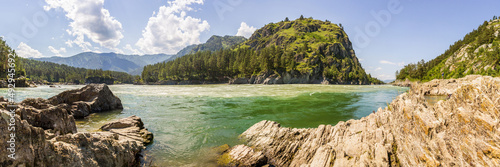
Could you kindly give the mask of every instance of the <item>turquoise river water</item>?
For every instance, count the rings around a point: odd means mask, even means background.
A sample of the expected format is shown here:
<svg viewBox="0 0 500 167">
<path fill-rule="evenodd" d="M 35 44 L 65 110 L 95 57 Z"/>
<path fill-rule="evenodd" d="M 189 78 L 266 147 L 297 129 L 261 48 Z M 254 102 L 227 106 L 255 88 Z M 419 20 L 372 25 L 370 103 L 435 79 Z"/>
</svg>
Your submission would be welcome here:
<svg viewBox="0 0 500 167">
<path fill-rule="evenodd" d="M 135 115 L 141 117 L 147 128 L 154 133 L 154 142 L 147 147 L 147 153 L 153 157 L 155 163 L 161 166 L 213 166 L 213 159 L 209 148 L 225 144 L 233 145 L 242 143 L 238 139 L 238 135 L 254 124 L 262 120 L 270 120 L 278 122 L 284 127 L 307 128 L 314 128 L 321 124 L 329 124 L 334 125 L 340 121 L 346 121 L 350 119 L 358 119 L 368 115 L 380 107 L 385 107 L 398 95 L 404 92 L 409 88 L 396 87 L 387 85 L 365 86 L 331 85 L 199 85 L 177 86 L 147 86 L 125 85 L 113 85 L 109 87 L 121 100 L 125 109 L 108 112 L 94 114 L 82 120 L 77 120 L 78 132 L 93 132 L 108 121 Z M 16 88 L 16 100 L 21 101 L 28 97 L 35 97 L 48 98 L 66 90 L 83 87 L 82 86 L 63 86 L 59 88 L 50 88 L 46 85 L 35 88 Z M 0 96 L 7 95 L 7 89 L 0 89 Z"/>
</svg>

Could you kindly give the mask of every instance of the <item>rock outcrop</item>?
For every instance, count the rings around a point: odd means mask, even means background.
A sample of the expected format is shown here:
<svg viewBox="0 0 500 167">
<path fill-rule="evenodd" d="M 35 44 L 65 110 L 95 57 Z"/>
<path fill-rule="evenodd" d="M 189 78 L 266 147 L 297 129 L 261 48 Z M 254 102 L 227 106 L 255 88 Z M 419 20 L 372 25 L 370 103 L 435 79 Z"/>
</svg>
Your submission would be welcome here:
<svg viewBox="0 0 500 167">
<path fill-rule="evenodd" d="M 109 132 L 114 134 L 118 134 L 120 140 L 125 140 L 138 142 L 140 145 L 147 144 L 151 143 L 153 140 L 153 134 L 146 129 L 140 117 L 134 115 L 129 117 L 121 119 L 108 123 L 99 128 L 103 131 Z"/>
<path fill-rule="evenodd" d="M 413 86 L 411 90 L 399 96 L 384 109 L 379 108 L 377 112 L 357 120 L 342 121 L 335 125 L 321 125 L 317 128 L 305 129 L 300 129 L 280 127 L 278 123 L 270 121 L 262 121 L 254 125 L 244 132 L 241 136 L 248 144 L 252 150 L 231 148 L 231 150 L 242 150 L 238 153 L 232 153 L 227 162 L 237 161 L 240 154 L 246 157 L 253 157 L 263 153 L 268 164 L 276 166 L 309 166 L 313 167 L 330 166 L 500 166 L 500 78 L 495 78 L 484 76 L 469 76 L 461 79 L 443 80 L 436 80 L 426 83 Z M 424 95 L 440 95 L 451 94 L 449 99 L 430 105 L 426 102 Z M 239 166 L 256 166 L 257 162 L 253 161 Z"/>
<path fill-rule="evenodd" d="M 109 123 L 101 128 L 104 132 L 90 133 L 77 132 L 74 118 L 71 109 L 70 104 L 88 104 L 89 110 L 93 108 L 107 109 L 122 105 L 120 100 L 114 96 L 106 85 L 91 85 L 80 89 L 67 91 L 48 99 L 35 98 L 29 98 L 16 105 L 17 109 L 10 113 L 11 108 L 7 108 L 7 101 L 0 96 L 0 141 L 0 148 L 8 151 L 0 150 L 0 166 L 100 166 L 104 167 L 125 166 L 140 166 L 141 151 L 145 145 L 151 142 L 153 137 L 152 133 L 147 130 L 139 117 L 132 116 Z M 104 105 L 107 101 L 112 103 Z"/>
<path fill-rule="evenodd" d="M 48 102 L 53 105 L 56 105 L 64 103 L 68 104 L 71 108 L 69 110 L 75 118 L 82 118 L 92 113 L 107 111 L 118 109 L 122 109 L 123 107 L 120 99 L 114 95 L 106 84 L 90 84 L 80 89 L 71 90 L 65 91 L 55 96 L 48 99 Z"/>
<path fill-rule="evenodd" d="M 135 166 L 139 165 L 139 152 L 143 149 L 143 145 L 140 145 L 136 142 L 125 140 L 120 140 L 118 134 L 106 133 L 80 133 L 52 136 L 50 130 L 44 130 L 43 128 L 32 125 L 27 120 L 22 120 L 18 114 L 14 118 L 16 125 L 15 136 L 14 140 L 15 146 L 15 160 L 8 157 L 11 151 L 0 151 L 0 166 L 66 166 L 107 166 L 111 167 L 118 166 Z M 7 141 L 11 140 L 9 135 L 13 132 L 8 130 L 8 124 L 11 118 L 9 112 L 0 108 L 0 113 L 3 119 L 0 119 L 0 141 Z M 1 142 L 0 147 L 4 149 L 8 148 L 11 143 Z"/>
</svg>

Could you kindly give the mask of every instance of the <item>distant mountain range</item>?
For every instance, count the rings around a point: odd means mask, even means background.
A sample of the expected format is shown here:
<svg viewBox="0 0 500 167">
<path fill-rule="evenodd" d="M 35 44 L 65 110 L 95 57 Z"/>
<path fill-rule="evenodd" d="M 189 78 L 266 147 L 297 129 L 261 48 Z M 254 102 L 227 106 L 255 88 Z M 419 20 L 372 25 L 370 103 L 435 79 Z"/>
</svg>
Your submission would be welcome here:
<svg viewBox="0 0 500 167">
<path fill-rule="evenodd" d="M 188 46 L 181 50 L 175 55 L 165 60 L 166 61 L 170 61 L 175 59 L 176 58 L 181 57 L 187 54 L 190 54 L 195 53 L 199 51 L 216 51 L 222 49 L 226 49 L 240 44 L 246 41 L 247 39 L 243 37 L 239 36 L 229 36 L 227 35 L 222 37 L 220 36 L 213 35 L 208 39 L 206 43 Z"/>
<path fill-rule="evenodd" d="M 161 54 L 147 55 L 128 55 L 113 53 L 103 53 L 85 52 L 69 57 L 60 57 L 38 58 L 32 58 L 35 60 L 51 62 L 76 67 L 90 69 L 99 69 L 123 72 L 126 72 L 133 75 L 140 75 L 144 66 L 164 61 L 170 61 L 190 53 L 194 53 L 198 51 L 205 51 L 207 50 L 214 51 L 227 48 L 241 43 L 247 40 L 243 37 L 235 36 L 226 36 L 222 37 L 213 35 L 206 43 L 195 45 L 191 45 L 186 47 L 174 55 Z"/>
<path fill-rule="evenodd" d="M 113 53 L 103 53 L 85 52 L 69 57 L 61 57 L 39 58 L 35 58 L 34 60 L 44 61 L 67 65 L 70 66 L 89 69 L 99 69 L 117 71 L 122 72 L 126 72 L 135 75 L 139 75 L 142 70 L 142 67 L 149 64 L 152 64 L 163 61 L 173 56 L 171 55 L 162 54 L 150 55 L 145 55 L 141 56 L 137 55 L 128 55 Z"/>
</svg>

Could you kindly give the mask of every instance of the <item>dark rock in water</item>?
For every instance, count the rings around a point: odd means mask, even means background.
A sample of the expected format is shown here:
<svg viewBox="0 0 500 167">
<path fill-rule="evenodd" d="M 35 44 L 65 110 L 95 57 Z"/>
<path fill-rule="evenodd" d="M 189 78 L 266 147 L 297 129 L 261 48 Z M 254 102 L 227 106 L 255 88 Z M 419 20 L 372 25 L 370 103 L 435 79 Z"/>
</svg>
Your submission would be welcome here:
<svg viewBox="0 0 500 167">
<path fill-rule="evenodd" d="M 230 79 L 229 84 L 249 84 L 249 79 L 247 78 L 236 78 L 231 80 Z"/>
<path fill-rule="evenodd" d="M 119 140 L 123 140 L 134 141 L 140 143 L 140 145 L 145 144 L 150 144 L 153 140 L 153 134 L 146 129 L 141 119 L 141 118 L 138 117 L 134 115 L 129 117 L 111 122 L 104 125 L 100 128 L 103 132 L 104 131 L 119 135 Z"/>
<path fill-rule="evenodd" d="M 110 85 L 114 84 L 114 78 L 108 77 L 101 77 L 95 76 L 97 77 L 89 77 L 85 79 L 85 83 L 88 84 L 106 84 Z"/>
<path fill-rule="evenodd" d="M 164 80 L 160 81 L 156 84 L 161 85 L 177 85 L 178 82 L 177 81 L 169 80 L 166 81 Z"/>
<path fill-rule="evenodd" d="M 418 82 L 413 82 L 408 79 L 404 80 L 406 81 L 398 80 L 397 80 L 390 84 L 394 86 L 407 87 L 412 87 L 410 86 L 418 84 Z"/>
<path fill-rule="evenodd" d="M 267 163 L 277 166 L 291 166 L 295 167 L 304 166 L 318 167 L 341 166 L 500 166 L 500 78 L 494 78 L 486 76 L 468 76 L 460 79 L 434 80 L 427 83 L 413 85 L 409 92 L 401 94 L 384 109 L 380 108 L 376 112 L 358 120 L 341 121 L 334 126 L 330 125 L 321 125 L 316 128 L 301 129 L 281 127 L 278 123 L 270 121 L 261 121 L 248 129 L 240 136 L 252 147 L 235 146 L 226 154 L 220 157 L 227 162 L 237 162 L 246 161 L 262 155 L 267 158 Z M 431 105 L 426 102 L 424 95 L 440 95 L 442 94 L 451 95 L 449 99 Z"/>
<path fill-rule="evenodd" d="M 71 90 L 65 91 L 47 100 L 53 105 L 65 103 L 71 106 L 70 110 L 73 114 L 75 118 L 82 118 L 89 115 L 91 113 L 93 113 L 105 111 L 109 111 L 117 109 L 123 109 L 123 107 L 120 99 L 114 95 L 106 84 L 90 84 L 80 89 Z"/>
</svg>

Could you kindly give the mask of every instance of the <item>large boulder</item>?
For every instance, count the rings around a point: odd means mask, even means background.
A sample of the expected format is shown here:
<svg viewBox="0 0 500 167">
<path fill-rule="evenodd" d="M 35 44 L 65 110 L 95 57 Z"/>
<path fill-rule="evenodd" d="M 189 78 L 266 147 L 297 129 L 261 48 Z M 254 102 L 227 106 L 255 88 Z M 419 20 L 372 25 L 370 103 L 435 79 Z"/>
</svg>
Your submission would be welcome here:
<svg viewBox="0 0 500 167">
<path fill-rule="evenodd" d="M 241 135 L 253 151 L 247 148 L 229 149 L 236 152 L 232 155 L 243 155 L 247 157 L 259 156 L 262 152 L 267 159 L 267 163 L 276 166 L 313 166 L 317 167 L 328 166 L 500 166 L 500 78 L 495 78 L 484 76 L 469 76 L 461 79 L 437 80 L 422 84 L 413 85 L 410 91 L 400 95 L 384 109 L 379 108 L 377 112 L 357 120 L 341 121 L 334 126 L 330 125 L 321 125 L 317 128 L 301 129 L 281 127 L 279 123 L 268 121 L 262 121 L 252 126 Z M 424 95 L 443 95 L 449 95 L 449 99 L 432 104 L 425 100 Z"/>
<path fill-rule="evenodd" d="M 120 99 L 114 95 L 106 84 L 89 84 L 82 88 L 78 89 L 65 91 L 55 96 L 48 99 L 48 102 L 53 105 L 64 103 L 70 105 L 70 111 L 75 118 L 82 118 L 92 113 L 107 111 L 118 109 L 123 109 L 123 107 Z"/>
</svg>

